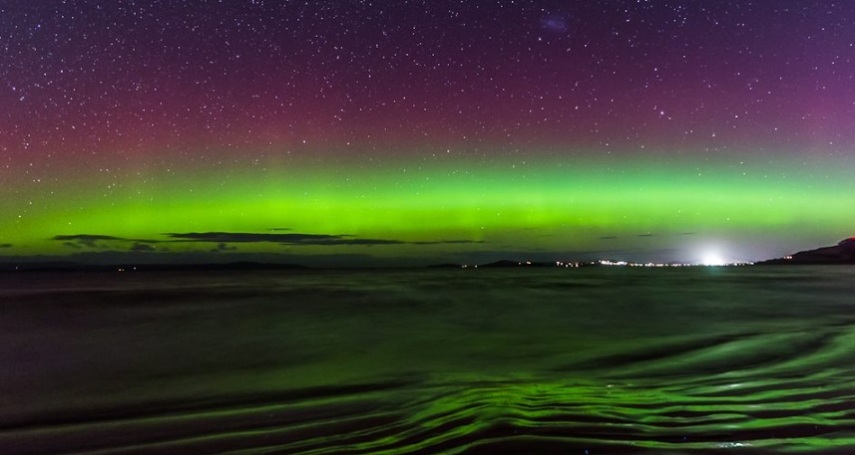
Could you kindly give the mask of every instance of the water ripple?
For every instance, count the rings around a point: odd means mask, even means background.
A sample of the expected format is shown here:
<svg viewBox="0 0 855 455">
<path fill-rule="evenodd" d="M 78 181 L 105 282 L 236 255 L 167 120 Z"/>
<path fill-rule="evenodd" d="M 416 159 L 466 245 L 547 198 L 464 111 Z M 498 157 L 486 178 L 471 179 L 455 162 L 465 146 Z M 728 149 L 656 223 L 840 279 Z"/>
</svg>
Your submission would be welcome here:
<svg viewBox="0 0 855 455">
<path fill-rule="evenodd" d="M 225 403 L 176 411 L 167 408 L 142 416 L 121 415 L 93 421 L 37 422 L 1 431 L 0 440 L 6 454 L 59 453 L 99 454 L 140 453 L 326 454 L 531 453 L 708 453 L 740 448 L 740 453 L 843 452 L 855 442 L 855 387 L 848 372 L 804 371 L 805 376 L 747 377 L 750 368 L 732 376 L 722 372 L 703 382 L 696 376 L 661 381 L 660 369 L 650 368 L 651 376 L 625 379 L 625 373 L 608 380 L 569 381 L 554 376 L 523 380 L 469 381 L 451 376 L 418 383 L 397 382 L 336 390 L 319 389 L 289 397 L 268 397 L 266 403 Z M 721 351 L 730 351 L 734 346 L 701 349 L 689 366 L 711 359 L 720 361 Z M 835 343 L 833 339 L 826 348 L 833 352 Z M 782 357 L 780 366 L 792 361 Z M 747 339 L 747 346 L 759 346 Z"/>
</svg>

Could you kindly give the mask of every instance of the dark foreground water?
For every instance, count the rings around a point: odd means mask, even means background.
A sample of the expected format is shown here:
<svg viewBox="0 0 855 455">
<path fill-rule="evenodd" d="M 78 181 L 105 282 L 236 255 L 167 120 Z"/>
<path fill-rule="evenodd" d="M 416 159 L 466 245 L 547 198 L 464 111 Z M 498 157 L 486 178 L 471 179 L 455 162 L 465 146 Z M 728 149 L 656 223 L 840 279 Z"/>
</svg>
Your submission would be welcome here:
<svg viewBox="0 0 855 455">
<path fill-rule="evenodd" d="M 855 453 L 855 267 L 749 267 L 745 268 L 521 270 L 432 270 L 397 272 L 337 272 L 41 274 L 0 275 L 0 454 L 235 453 L 363 454 L 458 453 L 474 454 L 739 453 Z"/>
</svg>

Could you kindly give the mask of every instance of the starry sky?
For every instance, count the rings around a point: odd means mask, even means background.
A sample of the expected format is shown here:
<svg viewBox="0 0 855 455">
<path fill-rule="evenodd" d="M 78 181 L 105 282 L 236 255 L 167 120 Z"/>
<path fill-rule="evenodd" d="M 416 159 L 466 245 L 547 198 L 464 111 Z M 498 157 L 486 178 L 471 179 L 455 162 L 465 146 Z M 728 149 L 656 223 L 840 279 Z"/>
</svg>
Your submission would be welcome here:
<svg viewBox="0 0 855 455">
<path fill-rule="evenodd" d="M 835 243 L 855 233 L 855 3 L 841 1 L 743 0 L 458 1 L 72 0 L 49 2 L 13 0 L 0 3 L 0 255 L 8 260 L 64 258 L 85 261 L 187 262 L 255 259 L 333 265 L 418 264 L 516 259 L 551 260 L 611 259 L 698 262 L 711 255 L 729 260 L 757 260 Z"/>
</svg>

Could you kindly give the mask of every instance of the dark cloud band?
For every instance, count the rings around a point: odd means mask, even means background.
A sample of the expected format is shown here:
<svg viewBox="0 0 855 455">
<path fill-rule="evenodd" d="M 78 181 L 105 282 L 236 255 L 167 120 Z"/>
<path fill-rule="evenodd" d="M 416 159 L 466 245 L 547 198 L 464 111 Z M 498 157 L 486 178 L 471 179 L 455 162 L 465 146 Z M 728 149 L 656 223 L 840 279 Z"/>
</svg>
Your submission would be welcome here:
<svg viewBox="0 0 855 455">
<path fill-rule="evenodd" d="M 324 234 L 286 233 L 200 232 L 191 232 L 187 233 L 168 233 L 162 234 L 170 240 L 135 239 L 106 235 L 85 234 L 65 235 L 53 236 L 53 240 L 63 242 L 67 247 L 82 248 L 101 248 L 100 242 L 132 242 L 131 251 L 154 251 L 152 244 L 163 243 L 217 243 L 219 252 L 231 249 L 224 246 L 231 244 L 264 243 L 274 243 L 290 246 L 335 246 L 358 245 L 364 246 L 381 245 L 430 245 L 453 244 L 484 243 L 480 241 L 464 240 L 414 241 L 405 241 L 390 239 L 359 238 L 352 235 L 342 234 L 334 235 Z"/>
</svg>

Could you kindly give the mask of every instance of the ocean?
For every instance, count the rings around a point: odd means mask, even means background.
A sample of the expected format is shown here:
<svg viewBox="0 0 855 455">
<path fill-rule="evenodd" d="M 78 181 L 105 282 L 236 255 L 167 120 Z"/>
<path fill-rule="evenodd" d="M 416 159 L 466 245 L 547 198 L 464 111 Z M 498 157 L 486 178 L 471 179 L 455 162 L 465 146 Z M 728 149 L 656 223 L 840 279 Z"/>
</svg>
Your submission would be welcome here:
<svg viewBox="0 0 855 455">
<path fill-rule="evenodd" d="M 230 272 L 18 273 L 0 275 L 0 453 L 7 454 L 541 454 L 855 453 L 855 267 L 751 267 L 523 269 L 458 269 Z"/>
</svg>

